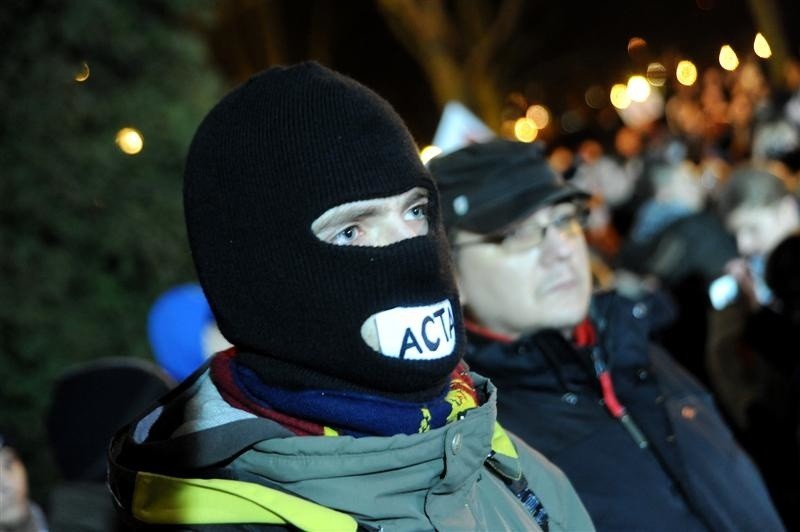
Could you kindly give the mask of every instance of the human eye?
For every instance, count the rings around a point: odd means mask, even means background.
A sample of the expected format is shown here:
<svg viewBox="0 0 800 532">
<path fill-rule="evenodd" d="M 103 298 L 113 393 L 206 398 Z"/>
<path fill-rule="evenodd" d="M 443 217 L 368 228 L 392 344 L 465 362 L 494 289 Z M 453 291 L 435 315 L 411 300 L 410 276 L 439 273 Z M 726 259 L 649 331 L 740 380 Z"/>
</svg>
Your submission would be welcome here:
<svg viewBox="0 0 800 532">
<path fill-rule="evenodd" d="M 519 226 L 505 233 L 503 243 L 507 248 L 514 250 L 531 248 L 537 246 L 543 239 L 545 229 L 539 225 L 532 223 L 528 223 Z"/>
<path fill-rule="evenodd" d="M 573 223 L 577 221 L 577 213 L 573 212 L 563 213 L 556 217 L 550 224 L 559 229 L 564 229 L 570 227 Z"/>
<path fill-rule="evenodd" d="M 414 205 L 407 210 L 407 214 L 406 218 L 410 220 L 419 220 L 426 219 L 428 214 L 428 203 L 426 199 Z"/>
<path fill-rule="evenodd" d="M 581 225 L 583 224 L 584 212 L 586 209 L 582 209 L 580 205 L 573 203 L 559 205 L 560 208 L 554 213 L 555 215 L 550 224 L 560 228 L 566 228 L 576 224 Z"/>
<path fill-rule="evenodd" d="M 585 205 L 580 205 L 576 208 L 575 219 L 582 228 L 587 226 L 591 211 L 589 207 Z"/>
<path fill-rule="evenodd" d="M 351 225 L 341 230 L 334 235 L 331 240 L 330 243 L 337 245 L 353 245 L 360 235 L 361 232 L 357 225 Z"/>
</svg>

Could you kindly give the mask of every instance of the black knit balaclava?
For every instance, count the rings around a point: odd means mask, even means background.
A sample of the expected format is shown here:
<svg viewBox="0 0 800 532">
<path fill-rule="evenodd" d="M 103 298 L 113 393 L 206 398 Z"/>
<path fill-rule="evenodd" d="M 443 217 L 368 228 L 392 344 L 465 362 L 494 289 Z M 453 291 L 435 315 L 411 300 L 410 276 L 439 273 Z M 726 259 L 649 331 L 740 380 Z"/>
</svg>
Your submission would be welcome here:
<svg viewBox="0 0 800 532">
<path fill-rule="evenodd" d="M 184 199 L 189 240 L 198 275 L 223 335 L 238 348 L 238 360 L 256 371 L 267 384 L 289 388 L 362 390 L 398 398 L 427 399 L 439 394 L 461 356 L 464 342 L 462 321 L 439 211 L 436 189 L 402 120 L 385 100 L 355 81 L 313 62 L 287 67 L 277 67 L 258 74 L 223 98 L 202 122 L 191 145 L 185 170 Z M 320 241 L 311 231 L 312 222 L 328 209 L 349 202 L 397 195 L 418 186 L 430 190 L 428 234 L 381 247 L 338 246 Z M 376 351 L 362 340 L 361 324 L 376 314 L 381 347 Z"/>
</svg>

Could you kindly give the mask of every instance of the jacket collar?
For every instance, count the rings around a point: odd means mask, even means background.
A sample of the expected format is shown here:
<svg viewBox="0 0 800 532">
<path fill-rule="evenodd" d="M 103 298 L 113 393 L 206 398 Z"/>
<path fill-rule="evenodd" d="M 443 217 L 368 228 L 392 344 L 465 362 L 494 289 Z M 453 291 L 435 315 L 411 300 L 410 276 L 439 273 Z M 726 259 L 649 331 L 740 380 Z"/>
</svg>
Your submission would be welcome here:
<svg viewBox="0 0 800 532">
<path fill-rule="evenodd" d="M 428 518 L 434 522 L 453 519 L 462 508 L 454 507 L 452 500 L 467 497 L 477 481 L 487 457 L 490 453 L 496 417 L 496 390 L 488 380 L 473 374 L 477 388 L 484 390 L 487 398 L 483 405 L 467 412 L 464 417 L 443 427 L 419 434 L 387 437 L 298 437 L 263 441 L 240 456 L 232 465 L 250 474 L 292 486 L 293 493 L 352 515 L 366 515 L 377 522 L 399 528 L 414 529 L 427 526 Z M 354 492 L 369 495 L 369 497 L 354 496 Z M 427 516 L 417 515 L 423 507 Z"/>
<path fill-rule="evenodd" d="M 593 296 L 589 315 L 594 331 L 594 340 L 577 346 L 566 340 L 557 331 L 545 330 L 513 340 L 506 338 L 498 338 L 486 333 L 486 329 L 473 326 L 468 327 L 468 347 L 466 359 L 476 371 L 486 374 L 502 388 L 509 386 L 523 386 L 538 390 L 574 391 L 590 383 L 594 386 L 595 375 L 587 356 L 581 357 L 578 353 L 579 349 L 593 346 L 601 350 L 603 359 L 612 370 L 628 367 L 640 367 L 648 363 L 649 341 L 648 337 L 649 327 L 647 306 L 640 302 L 635 302 L 614 292 L 600 292 Z"/>
</svg>

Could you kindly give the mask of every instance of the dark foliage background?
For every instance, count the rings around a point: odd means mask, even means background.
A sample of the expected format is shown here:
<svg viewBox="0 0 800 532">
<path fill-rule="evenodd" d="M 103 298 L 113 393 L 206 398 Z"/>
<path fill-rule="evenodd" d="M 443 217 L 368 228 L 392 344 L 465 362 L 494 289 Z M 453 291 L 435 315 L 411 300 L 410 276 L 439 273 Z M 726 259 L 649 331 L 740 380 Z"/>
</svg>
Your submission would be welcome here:
<svg viewBox="0 0 800 532">
<path fill-rule="evenodd" d="M 104 356 L 150 357 L 145 326 L 147 312 L 156 295 L 171 285 L 194 279 L 185 237 L 181 209 L 181 182 L 183 159 L 196 125 L 221 94 L 222 85 L 215 71 L 209 67 L 207 47 L 197 30 L 205 25 L 210 5 L 196 1 L 129 1 L 84 0 L 78 1 L 5 1 L 0 9 L 0 100 L 3 104 L 0 120 L 0 430 L 12 435 L 27 462 L 34 495 L 39 496 L 55 475 L 47 450 L 43 424 L 53 378 L 74 363 Z M 127 126 L 138 128 L 144 139 L 144 149 L 137 156 L 125 155 L 115 144 L 116 131 Z M 84 61 L 90 66 L 90 77 L 82 83 L 74 80 Z"/>
</svg>

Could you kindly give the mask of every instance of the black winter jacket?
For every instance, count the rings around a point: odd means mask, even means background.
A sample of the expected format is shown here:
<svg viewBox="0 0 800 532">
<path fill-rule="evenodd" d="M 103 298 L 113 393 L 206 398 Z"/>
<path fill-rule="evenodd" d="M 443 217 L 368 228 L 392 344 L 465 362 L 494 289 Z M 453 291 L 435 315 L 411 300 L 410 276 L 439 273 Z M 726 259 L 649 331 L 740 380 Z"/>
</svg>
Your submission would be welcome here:
<svg viewBox="0 0 800 532">
<path fill-rule="evenodd" d="M 590 314 L 598 339 L 593 347 L 576 348 L 555 331 L 543 331 L 508 344 L 471 334 L 467 360 L 475 370 L 490 377 L 498 387 L 498 421 L 550 459 L 567 474 L 584 503 L 598 530 L 692 531 L 697 530 L 775 531 L 784 529 L 758 472 L 734 440 L 715 407 L 709 393 L 667 354 L 648 341 L 648 308 L 612 293 L 595 296 Z M 606 410 L 591 356 L 591 351 L 608 365 L 616 395 L 647 440 L 647 447 L 641 449 L 628 430 Z"/>
</svg>

